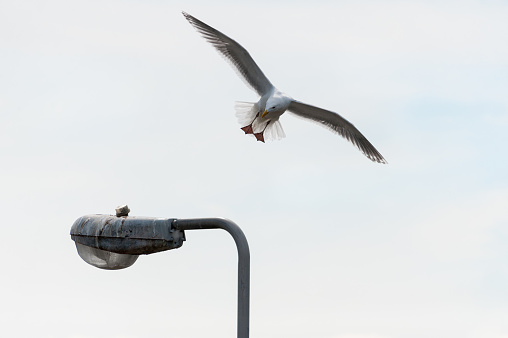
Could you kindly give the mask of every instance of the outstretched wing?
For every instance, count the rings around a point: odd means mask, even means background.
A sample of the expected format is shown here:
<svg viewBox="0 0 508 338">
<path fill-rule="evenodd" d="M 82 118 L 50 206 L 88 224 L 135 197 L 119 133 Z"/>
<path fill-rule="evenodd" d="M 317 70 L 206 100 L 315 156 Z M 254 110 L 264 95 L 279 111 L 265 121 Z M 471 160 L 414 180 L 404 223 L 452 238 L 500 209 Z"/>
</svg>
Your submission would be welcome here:
<svg viewBox="0 0 508 338">
<path fill-rule="evenodd" d="M 248 52 L 242 46 L 232 39 L 222 33 L 199 20 L 187 13 L 182 12 L 185 17 L 207 41 L 211 43 L 234 67 L 235 69 L 251 88 L 257 92 L 261 96 L 262 96 L 271 90 L 273 86 L 257 65 Z"/>
<path fill-rule="evenodd" d="M 323 125 L 345 138 L 356 146 L 371 160 L 380 163 L 387 163 L 383 157 L 375 148 L 361 133 L 354 125 L 336 113 L 310 105 L 297 101 L 292 101 L 288 108 L 289 111 L 301 117 L 310 119 Z"/>
</svg>

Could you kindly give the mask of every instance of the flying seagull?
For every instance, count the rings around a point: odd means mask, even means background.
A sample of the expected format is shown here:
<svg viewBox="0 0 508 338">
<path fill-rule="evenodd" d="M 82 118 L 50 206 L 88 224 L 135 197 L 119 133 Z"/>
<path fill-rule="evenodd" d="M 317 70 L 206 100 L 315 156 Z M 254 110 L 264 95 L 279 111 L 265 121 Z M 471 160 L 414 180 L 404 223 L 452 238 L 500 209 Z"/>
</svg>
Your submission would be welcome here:
<svg viewBox="0 0 508 338">
<path fill-rule="evenodd" d="M 237 118 L 245 134 L 253 134 L 257 140 L 263 142 L 267 139 L 280 139 L 286 136 L 278 119 L 284 112 L 288 111 L 302 117 L 319 123 L 337 133 L 358 147 L 360 151 L 372 161 L 380 163 L 386 163 L 385 159 L 354 125 L 336 113 L 295 100 L 274 87 L 255 62 L 248 52 L 238 43 L 224 34 L 183 11 L 185 17 L 195 29 L 229 61 L 240 76 L 260 97 L 259 101 L 255 103 L 245 102 L 237 102 L 235 106 Z"/>
</svg>

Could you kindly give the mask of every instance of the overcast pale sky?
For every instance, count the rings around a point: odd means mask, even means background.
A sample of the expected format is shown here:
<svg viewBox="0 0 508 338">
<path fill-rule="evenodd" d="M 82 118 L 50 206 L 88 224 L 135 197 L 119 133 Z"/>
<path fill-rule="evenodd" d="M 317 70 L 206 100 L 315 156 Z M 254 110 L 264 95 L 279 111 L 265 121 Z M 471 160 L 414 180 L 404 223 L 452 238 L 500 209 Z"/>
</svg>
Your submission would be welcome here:
<svg viewBox="0 0 508 338">
<path fill-rule="evenodd" d="M 504 1 L 259 1 L 244 3 L 236 1 L 4 1 L 0 2 L 0 196 L 2 223 L 0 298 L 0 328 L 1 336 L 55 338 L 234 337 L 236 333 L 236 247 L 226 231 L 190 231 L 182 249 L 141 257 L 132 268 L 106 272 L 88 265 L 79 258 L 68 233 L 74 220 L 88 213 L 113 213 L 116 205 L 129 204 L 131 215 L 169 217 L 227 217 L 242 226 L 251 247 L 251 337 L 332 338 L 404 338 L 409 337 L 508 338 L 508 94 L 508 3 Z M 371 162 L 345 140 L 323 128 L 288 115 L 281 118 L 287 138 L 263 144 L 243 135 L 234 115 L 233 102 L 258 100 L 225 61 L 198 35 L 181 14 L 182 9 L 242 43 L 275 86 L 295 98 L 339 113 L 356 125 L 390 163 L 386 166 Z"/>
</svg>

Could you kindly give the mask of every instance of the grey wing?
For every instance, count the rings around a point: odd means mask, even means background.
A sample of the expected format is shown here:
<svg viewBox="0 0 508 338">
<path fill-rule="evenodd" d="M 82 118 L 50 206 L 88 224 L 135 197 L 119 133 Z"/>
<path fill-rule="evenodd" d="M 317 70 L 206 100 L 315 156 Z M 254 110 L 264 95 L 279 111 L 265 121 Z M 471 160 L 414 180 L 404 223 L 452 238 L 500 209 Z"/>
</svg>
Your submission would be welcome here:
<svg viewBox="0 0 508 338">
<path fill-rule="evenodd" d="M 252 89 L 262 96 L 273 88 L 273 86 L 257 65 L 248 52 L 242 46 L 232 39 L 220 32 L 185 12 L 182 12 L 185 17 L 203 37 L 217 49 L 234 67 L 238 71 L 240 75 Z"/>
<path fill-rule="evenodd" d="M 310 119 L 323 125 L 345 138 L 356 146 L 371 160 L 380 163 L 387 163 L 383 157 L 375 148 L 361 133 L 355 126 L 336 113 L 310 105 L 297 101 L 292 101 L 288 108 L 289 111 L 301 117 Z"/>
</svg>

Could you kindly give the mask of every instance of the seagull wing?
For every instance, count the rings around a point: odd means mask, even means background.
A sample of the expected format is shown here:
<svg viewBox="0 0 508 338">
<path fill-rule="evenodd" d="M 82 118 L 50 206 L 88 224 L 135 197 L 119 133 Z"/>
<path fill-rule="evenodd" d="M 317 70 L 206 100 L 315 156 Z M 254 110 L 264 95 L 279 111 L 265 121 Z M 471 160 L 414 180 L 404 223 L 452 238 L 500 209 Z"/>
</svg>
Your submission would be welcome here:
<svg viewBox="0 0 508 338">
<path fill-rule="evenodd" d="M 257 65 L 248 52 L 242 46 L 232 39 L 215 29 L 211 27 L 187 13 L 183 12 L 184 16 L 205 39 L 209 42 L 232 64 L 234 68 L 250 87 L 254 90 L 261 96 L 273 89 L 273 86 Z"/>
<path fill-rule="evenodd" d="M 323 125 L 345 138 L 356 146 L 371 160 L 380 163 L 387 163 L 383 157 L 375 148 L 361 133 L 355 126 L 339 115 L 333 112 L 310 105 L 297 101 L 291 101 L 288 108 L 290 112 L 304 118 L 310 119 Z"/>
</svg>

